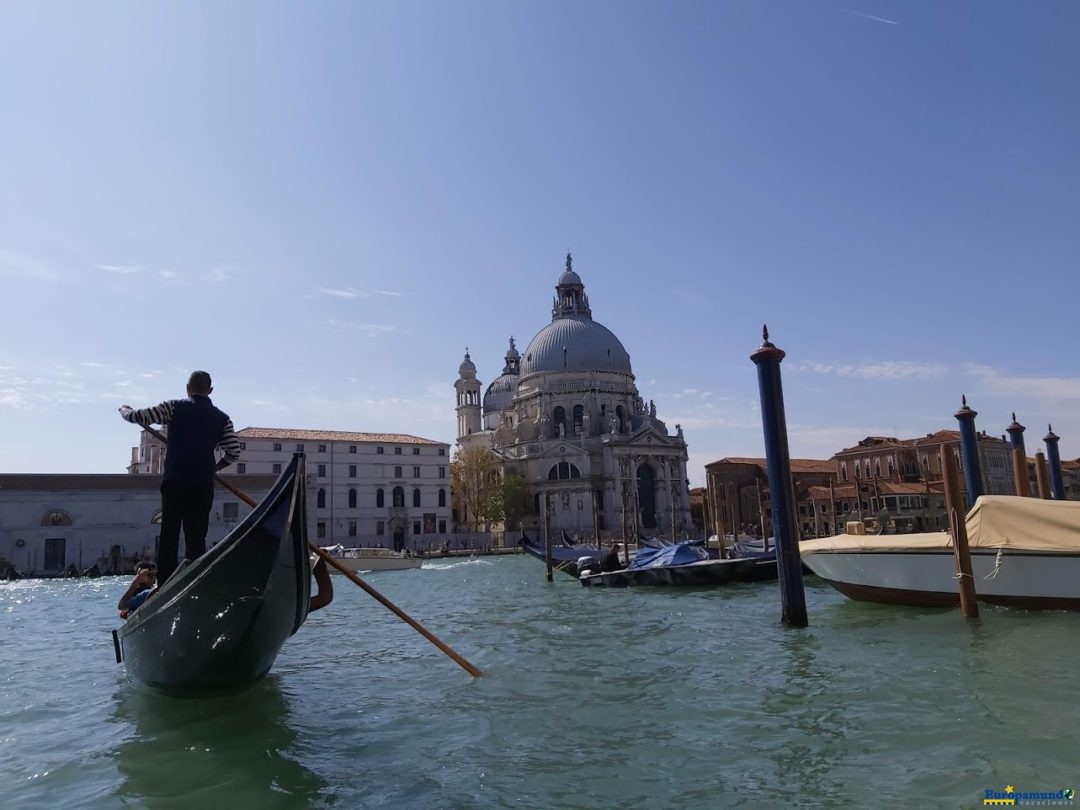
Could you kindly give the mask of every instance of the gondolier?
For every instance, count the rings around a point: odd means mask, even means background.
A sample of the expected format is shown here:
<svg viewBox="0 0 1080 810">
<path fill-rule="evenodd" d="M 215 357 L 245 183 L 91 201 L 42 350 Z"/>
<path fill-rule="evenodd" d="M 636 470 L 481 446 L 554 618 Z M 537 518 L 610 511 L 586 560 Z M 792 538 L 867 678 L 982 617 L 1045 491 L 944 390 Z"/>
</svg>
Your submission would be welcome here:
<svg viewBox="0 0 1080 810">
<path fill-rule="evenodd" d="M 212 404 L 209 396 L 213 389 L 210 375 L 204 371 L 193 371 L 187 384 L 187 398 L 167 401 L 149 408 L 136 410 L 125 404 L 119 410 L 123 419 L 138 424 L 159 424 L 168 427 L 166 454 L 161 490 L 162 498 L 162 520 L 157 560 L 159 584 L 163 584 L 175 570 L 178 564 L 179 536 L 183 529 L 186 559 L 195 560 L 204 553 L 214 493 L 214 474 L 239 459 L 240 444 L 229 416 Z M 216 461 L 216 450 L 221 452 L 221 459 Z"/>
</svg>

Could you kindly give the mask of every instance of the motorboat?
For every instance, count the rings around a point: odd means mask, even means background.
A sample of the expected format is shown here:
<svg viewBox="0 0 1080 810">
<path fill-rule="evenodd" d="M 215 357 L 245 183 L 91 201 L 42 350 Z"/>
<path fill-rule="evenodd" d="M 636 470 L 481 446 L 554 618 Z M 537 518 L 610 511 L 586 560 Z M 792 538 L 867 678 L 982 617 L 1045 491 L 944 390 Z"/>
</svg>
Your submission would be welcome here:
<svg viewBox="0 0 1080 810">
<path fill-rule="evenodd" d="M 1080 610 L 1080 502 L 991 495 L 979 497 L 965 519 L 976 595 L 980 601 L 1022 608 Z M 917 606 L 955 606 L 959 604 L 954 546 L 949 532 L 884 535 L 844 535 L 801 542 L 800 549 L 803 564 L 849 598 L 864 601 Z"/>
<path fill-rule="evenodd" d="M 378 547 L 361 547 L 347 548 L 340 545 L 321 548 L 327 554 L 352 572 L 402 570 L 420 568 L 423 562 L 422 558 L 407 551 L 399 551 Z M 330 572 L 336 574 L 341 573 L 331 565 Z"/>
</svg>

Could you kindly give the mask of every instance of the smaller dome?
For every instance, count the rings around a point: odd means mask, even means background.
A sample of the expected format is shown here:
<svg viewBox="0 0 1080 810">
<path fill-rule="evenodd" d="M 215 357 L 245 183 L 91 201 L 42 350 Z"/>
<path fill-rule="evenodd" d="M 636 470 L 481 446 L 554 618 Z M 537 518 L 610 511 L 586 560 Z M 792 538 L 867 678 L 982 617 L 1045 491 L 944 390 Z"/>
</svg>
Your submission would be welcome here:
<svg viewBox="0 0 1080 810">
<path fill-rule="evenodd" d="M 483 410 L 485 415 L 501 411 L 506 411 L 511 409 L 516 388 L 519 378 L 516 374 L 503 374 L 492 382 L 488 387 L 483 398 Z"/>
<path fill-rule="evenodd" d="M 468 379 L 475 378 L 476 374 L 476 366 L 471 360 L 471 359 L 467 349 L 463 361 L 459 367 L 459 375 L 461 378 Z"/>
<path fill-rule="evenodd" d="M 583 286 L 581 279 L 577 273 L 573 270 L 568 268 L 562 274 L 559 278 L 558 283 L 559 286 L 565 286 L 570 285 Z"/>
</svg>

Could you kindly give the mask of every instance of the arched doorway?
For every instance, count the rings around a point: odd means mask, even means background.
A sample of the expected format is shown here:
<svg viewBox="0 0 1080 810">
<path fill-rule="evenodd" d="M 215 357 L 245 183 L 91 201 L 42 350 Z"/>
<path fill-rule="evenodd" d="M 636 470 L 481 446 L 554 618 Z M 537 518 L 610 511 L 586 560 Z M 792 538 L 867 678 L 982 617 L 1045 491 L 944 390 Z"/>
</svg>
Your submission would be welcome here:
<svg viewBox="0 0 1080 810">
<path fill-rule="evenodd" d="M 651 466 L 645 462 L 638 467 L 637 474 L 638 496 L 642 527 L 650 529 L 655 529 L 657 525 L 656 518 L 655 474 Z"/>
<path fill-rule="evenodd" d="M 405 536 L 404 529 L 400 528 L 394 528 L 393 535 L 393 547 L 395 552 L 400 552 L 404 548 L 405 542 Z"/>
</svg>

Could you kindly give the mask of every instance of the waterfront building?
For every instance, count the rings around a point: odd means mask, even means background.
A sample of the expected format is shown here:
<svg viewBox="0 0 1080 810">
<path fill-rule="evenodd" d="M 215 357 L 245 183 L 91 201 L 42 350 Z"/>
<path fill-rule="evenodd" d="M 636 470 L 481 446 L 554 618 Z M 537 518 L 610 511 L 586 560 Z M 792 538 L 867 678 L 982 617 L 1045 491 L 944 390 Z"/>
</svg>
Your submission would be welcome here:
<svg viewBox="0 0 1080 810">
<path fill-rule="evenodd" d="M 0 479 L 0 556 L 26 576 L 58 575 L 73 566 L 80 571 L 96 565 L 102 573 L 129 573 L 138 559 L 155 559 L 160 530 L 161 508 L 160 475 L 100 474 L 1 474 Z M 207 539 L 209 546 L 224 537 L 251 509 L 234 495 L 221 487 L 216 490 Z M 257 501 L 271 488 L 276 475 L 225 476 Z"/>
<path fill-rule="evenodd" d="M 628 352 L 613 333 L 594 319 L 584 285 L 568 254 L 565 269 L 556 284 L 550 323 L 543 327 L 520 354 L 511 337 L 502 372 L 480 397 L 482 384 L 467 350 L 455 384 L 459 448 L 484 447 L 495 453 L 501 475 L 520 475 L 531 495 L 534 508 L 522 527 L 536 534 L 543 532 L 543 508 L 547 504 L 552 531 L 592 538 L 597 529 L 602 537 L 621 537 L 638 533 L 685 536 L 692 530 L 686 470 L 687 447 L 680 425 L 672 433 L 657 415 L 656 403 L 644 401 L 636 386 Z"/>
<path fill-rule="evenodd" d="M 314 529 L 312 537 L 321 545 L 425 549 L 443 544 L 452 530 L 448 444 L 407 434 L 248 427 L 236 433 L 241 441 L 241 459 L 232 469 L 240 480 L 249 475 L 278 475 L 296 452 L 305 452 L 309 477 L 308 510 Z"/>
</svg>

